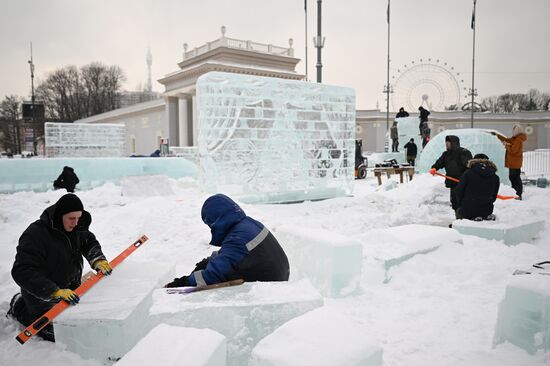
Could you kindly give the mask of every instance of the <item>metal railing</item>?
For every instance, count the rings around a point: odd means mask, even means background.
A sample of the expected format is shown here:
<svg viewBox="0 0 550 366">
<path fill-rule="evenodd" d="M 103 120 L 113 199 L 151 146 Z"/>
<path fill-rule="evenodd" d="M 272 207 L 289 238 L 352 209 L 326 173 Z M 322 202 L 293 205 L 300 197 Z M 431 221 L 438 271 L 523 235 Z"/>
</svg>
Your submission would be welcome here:
<svg viewBox="0 0 550 366">
<path fill-rule="evenodd" d="M 523 161 L 522 172 L 524 172 L 526 176 L 547 175 L 550 175 L 550 149 L 536 149 L 538 150 L 523 152 Z"/>
<path fill-rule="evenodd" d="M 294 49 L 291 47 L 287 48 L 273 45 L 260 43 L 247 40 L 242 40 L 225 37 L 220 38 L 188 51 L 185 51 L 183 55 L 184 60 L 203 54 L 213 49 L 220 47 L 226 47 L 238 49 L 252 50 L 257 52 L 294 57 Z"/>
</svg>

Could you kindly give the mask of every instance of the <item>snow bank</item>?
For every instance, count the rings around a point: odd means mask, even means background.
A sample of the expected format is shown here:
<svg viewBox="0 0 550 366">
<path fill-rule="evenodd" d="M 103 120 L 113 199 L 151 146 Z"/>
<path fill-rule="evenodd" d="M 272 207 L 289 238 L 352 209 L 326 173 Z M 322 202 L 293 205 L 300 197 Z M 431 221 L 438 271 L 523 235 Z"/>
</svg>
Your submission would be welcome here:
<svg viewBox="0 0 550 366">
<path fill-rule="evenodd" d="M 200 329 L 177 327 L 164 324 L 159 324 L 154 328 L 129 352 L 115 365 L 120 366 L 149 366 L 153 365 L 172 366 L 186 365 L 201 366 L 226 366 L 226 344 L 225 337 L 214 331 L 207 329 Z"/>
</svg>

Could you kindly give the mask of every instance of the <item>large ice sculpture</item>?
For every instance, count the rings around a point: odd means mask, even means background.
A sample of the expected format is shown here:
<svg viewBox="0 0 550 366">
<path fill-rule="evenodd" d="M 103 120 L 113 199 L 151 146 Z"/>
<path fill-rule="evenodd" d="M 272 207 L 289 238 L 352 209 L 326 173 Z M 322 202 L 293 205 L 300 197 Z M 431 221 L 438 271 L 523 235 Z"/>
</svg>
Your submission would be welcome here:
<svg viewBox="0 0 550 366">
<path fill-rule="evenodd" d="M 361 243 L 349 237 L 325 230 L 292 226 L 281 226 L 273 230 L 289 258 L 292 278 L 307 277 L 324 296 L 337 297 L 351 294 L 359 288 L 362 266 L 362 248 Z"/>
<path fill-rule="evenodd" d="M 417 255 L 426 254 L 436 250 L 442 245 L 457 244 L 462 244 L 462 239 L 460 234 L 456 230 L 435 226 L 414 224 L 406 225 L 382 229 L 376 229 L 368 231 L 360 238 L 363 245 L 363 250 L 366 256 L 373 258 L 381 262 L 386 273 L 384 282 L 389 282 L 391 279 L 390 269 L 412 258 Z"/>
<path fill-rule="evenodd" d="M 54 188 L 52 183 L 61 172 L 64 166 L 69 166 L 73 167 L 80 180 L 77 189 L 89 189 L 108 182 L 117 183 L 120 177 L 131 176 L 164 175 L 173 178 L 196 177 L 198 168 L 194 163 L 182 158 L 58 158 L 53 159 L 0 159 L 0 193 L 10 193 L 24 190 L 43 191 Z"/>
<path fill-rule="evenodd" d="M 115 365 L 120 366 L 149 366 L 153 365 L 172 366 L 188 365 L 199 366 L 226 366 L 226 341 L 224 336 L 212 330 L 178 327 L 163 324 L 159 324 L 154 328 L 129 352 Z"/>
<path fill-rule="evenodd" d="M 198 144 L 203 185 L 207 191 L 227 193 L 244 202 L 285 202 L 318 199 L 347 195 L 352 192 L 354 179 L 355 127 L 355 94 L 353 89 L 299 81 L 216 72 L 210 72 L 200 77 L 196 83 L 199 126 Z"/>
<path fill-rule="evenodd" d="M 288 322 L 260 341 L 252 352 L 250 366 L 299 366 L 304 365 L 327 366 L 341 365 L 352 366 L 381 366 L 383 351 L 369 335 L 369 329 L 350 320 L 339 312 L 325 306 L 298 317 Z"/>
<path fill-rule="evenodd" d="M 445 149 L 445 137 L 449 135 L 454 135 L 459 137 L 461 146 L 470 150 L 473 156 L 478 153 L 484 153 L 496 164 L 501 183 L 509 184 L 508 173 L 508 169 L 504 167 L 505 150 L 501 142 L 494 136 L 489 133 L 492 130 L 476 129 L 454 129 L 452 130 L 445 130 L 439 133 L 434 137 L 430 141 L 425 147 L 421 154 L 417 164 L 417 170 L 420 172 L 428 172 L 437 159 L 439 158 Z"/>
<path fill-rule="evenodd" d="M 131 349 L 155 324 L 149 319 L 148 314 L 151 303 L 153 290 L 162 286 L 174 278 L 175 274 L 174 265 L 156 262 L 149 262 L 143 263 L 127 260 L 114 270 L 111 276 L 107 277 L 101 281 L 82 297 L 79 304 L 66 310 L 55 319 L 54 325 L 56 344 L 63 345 L 69 350 L 78 354 L 85 359 L 92 358 L 103 362 L 109 359 L 118 359 Z"/>
<path fill-rule="evenodd" d="M 163 289 L 156 290 L 153 295 L 153 304 L 150 313 L 157 323 L 161 322 L 172 325 L 197 328 L 209 328 L 223 334 L 227 339 L 228 355 L 228 365 L 246 365 L 251 351 L 258 341 L 289 320 L 323 305 L 323 298 L 307 280 L 293 282 L 260 282 L 248 283 L 238 286 L 218 289 L 214 291 L 204 291 L 183 295 L 169 294 Z"/>
<path fill-rule="evenodd" d="M 502 215 L 504 212 L 497 207 L 496 213 L 497 221 L 485 221 L 479 222 L 468 220 L 455 220 L 452 227 L 464 235 L 472 235 L 491 240 L 503 241 L 507 245 L 513 245 L 525 242 L 530 242 L 539 235 L 544 228 L 546 220 L 530 216 L 525 217 L 516 213 L 513 216 L 509 215 Z"/>
<path fill-rule="evenodd" d="M 419 130 L 419 121 L 420 121 L 418 117 L 404 117 L 393 119 L 397 122 L 398 134 L 398 138 L 399 144 L 398 149 L 403 156 L 405 156 L 405 151 L 404 145 L 412 138 L 417 146 L 418 156 L 422 150 L 422 142 Z M 387 146 L 392 147 L 392 142 L 389 131 L 386 136 L 387 140 Z"/>
<path fill-rule="evenodd" d="M 55 123 L 47 122 L 45 125 L 45 137 L 46 155 L 49 157 L 120 157 L 124 156 L 125 149 L 126 129 L 124 124 L 86 124 L 64 123 Z"/>
<path fill-rule="evenodd" d="M 539 350 L 550 351 L 550 282 L 547 276 L 536 274 L 529 275 L 519 275 L 514 277 L 507 287 L 505 297 L 500 304 L 495 332 L 494 343 L 498 344 L 507 341 L 533 354 Z"/>
</svg>

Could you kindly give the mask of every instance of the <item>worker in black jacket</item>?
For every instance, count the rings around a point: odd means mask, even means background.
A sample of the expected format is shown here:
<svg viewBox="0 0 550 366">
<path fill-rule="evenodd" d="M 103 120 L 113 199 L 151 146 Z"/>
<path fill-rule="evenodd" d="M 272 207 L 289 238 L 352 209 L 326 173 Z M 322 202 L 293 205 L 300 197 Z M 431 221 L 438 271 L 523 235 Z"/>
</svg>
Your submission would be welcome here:
<svg viewBox="0 0 550 366">
<path fill-rule="evenodd" d="M 499 178 L 496 174 L 497 169 L 495 164 L 484 154 L 476 154 L 473 159 L 468 162 L 469 169 L 463 174 L 455 189 L 456 200 L 459 207 L 458 211 L 461 218 L 479 221 L 484 220 L 494 220 L 495 216 L 493 215 L 494 203 L 496 200 L 500 184 Z"/>
<path fill-rule="evenodd" d="M 457 136 L 449 135 L 445 137 L 446 149 L 432 166 L 431 173 L 434 174 L 438 170 L 444 168 L 447 176 L 459 180 L 463 173 L 466 171 L 468 162 L 472 159 L 472 155 L 470 151 L 460 146 L 460 140 Z M 450 188 L 450 197 L 451 205 L 458 219 L 458 211 L 457 213 L 458 206 L 454 190 L 458 182 L 446 178 L 445 183 L 446 187 Z"/>
<path fill-rule="evenodd" d="M 30 324 L 60 301 L 64 300 L 74 305 L 78 303 L 79 297 L 74 291 L 81 283 L 84 256 L 92 268 L 105 274 L 110 274 L 112 270 L 103 253 L 100 245 L 93 233 L 89 231 L 91 216 L 83 207 L 81 200 L 75 194 L 66 194 L 43 212 L 40 218 L 29 226 L 20 237 L 14 264 L 12 270 L 12 277 L 21 289 L 21 293 L 14 296 L 10 304 L 9 314 L 26 326 Z M 53 325 L 49 324 L 38 335 L 47 340 L 54 341 Z"/>
<path fill-rule="evenodd" d="M 79 182 L 79 179 L 75 172 L 73 168 L 65 165 L 62 172 L 59 176 L 54 182 L 53 185 L 55 189 L 65 189 L 69 192 L 74 192 L 76 186 Z"/>
</svg>

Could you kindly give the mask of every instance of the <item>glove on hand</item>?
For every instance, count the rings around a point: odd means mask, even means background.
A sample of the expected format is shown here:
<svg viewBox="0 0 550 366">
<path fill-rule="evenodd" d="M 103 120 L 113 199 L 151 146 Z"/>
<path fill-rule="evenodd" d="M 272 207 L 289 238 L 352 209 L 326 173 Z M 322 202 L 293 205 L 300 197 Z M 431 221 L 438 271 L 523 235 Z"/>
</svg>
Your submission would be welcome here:
<svg viewBox="0 0 550 366">
<path fill-rule="evenodd" d="M 435 168 L 431 168 L 429 172 L 431 175 L 435 175 L 437 170 Z"/>
<path fill-rule="evenodd" d="M 73 291 L 69 289 L 57 289 L 52 295 L 54 299 L 61 299 L 67 301 L 69 304 L 74 305 L 78 304 L 78 303 L 80 299 L 78 295 Z"/>
<path fill-rule="evenodd" d="M 189 286 L 189 284 L 187 280 L 188 278 L 188 276 L 184 276 L 180 278 L 176 278 L 171 282 L 165 285 L 164 288 L 169 288 L 182 287 Z"/>
<path fill-rule="evenodd" d="M 93 269 L 99 272 L 99 271 L 103 273 L 105 275 L 109 275 L 112 273 L 112 269 L 107 260 L 97 260 L 93 265 Z"/>
<path fill-rule="evenodd" d="M 193 272 L 206 269 L 207 266 L 209 262 L 210 258 L 208 257 L 203 259 L 200 262 L 196 263 L 196 266 Z"/>
</svg>

